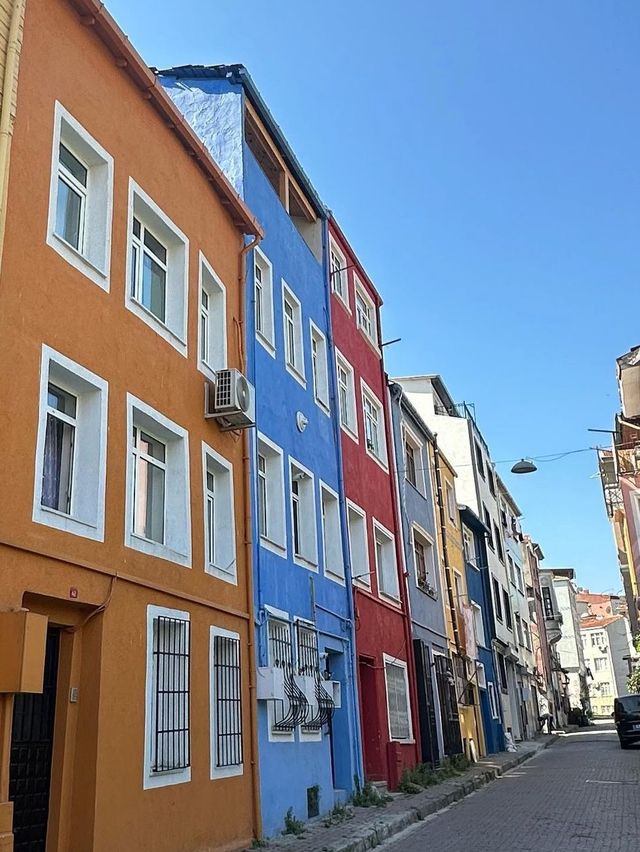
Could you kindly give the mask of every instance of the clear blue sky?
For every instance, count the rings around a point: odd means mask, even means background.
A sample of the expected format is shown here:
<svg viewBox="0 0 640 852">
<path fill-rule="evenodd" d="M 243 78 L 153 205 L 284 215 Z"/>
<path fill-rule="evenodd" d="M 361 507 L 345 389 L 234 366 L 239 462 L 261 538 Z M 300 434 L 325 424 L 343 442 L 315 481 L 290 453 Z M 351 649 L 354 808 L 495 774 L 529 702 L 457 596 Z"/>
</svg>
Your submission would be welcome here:
<svg viewBox="0 0 640 852">
<path fill-rule="evenodd" d="M 496 460 L 588 447 L 608 436 L 587 433 L 587 427 L 610 428 L 617 403 L 614 359 L 640 340 L 638 284 L 640 269 L 640 110 L 640 6 L 631 0 L 604 3 L 591 0 L 551 0 L 382 3 L 378 0 L 318 3 L 278 0 L 236 4 L 195 0 L 180 5 L 159 0 L 111 0 L 106 5 L 150 65 L 244 62 L 323 199 L 334 211 L 383 296 L 385 338 L 403 337 L 386 352 L 389 373 L 441 372 L 455 399 L 475 402 L 479 422 Z M 524 513 L 523 525 L 542 545 L 548 565 L 575 565 L 579 581 L 593 589 L 620 589 L 611 533 L 604 510 L 594 454 L 586 453 L 542 465 L 536 475 L 518 478 L 499 468 Z"/>
</svg>

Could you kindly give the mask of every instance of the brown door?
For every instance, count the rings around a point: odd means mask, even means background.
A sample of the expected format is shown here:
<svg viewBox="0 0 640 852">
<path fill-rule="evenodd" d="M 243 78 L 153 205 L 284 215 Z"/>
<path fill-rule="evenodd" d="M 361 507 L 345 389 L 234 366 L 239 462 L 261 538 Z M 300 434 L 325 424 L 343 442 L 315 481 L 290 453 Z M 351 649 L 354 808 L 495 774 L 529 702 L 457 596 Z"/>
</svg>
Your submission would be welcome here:
<svg viewBox="0 0 640 852">
<path fill-rule="evenodd" d="M 382 740 L 380 728 L 376 683 L 377 670 L 373 659 L 359 658 L 360 698 L 364 767 L 366 780 L 386 780 L 386 768 L 384 756 L 382 752 Z"/>
</svg>

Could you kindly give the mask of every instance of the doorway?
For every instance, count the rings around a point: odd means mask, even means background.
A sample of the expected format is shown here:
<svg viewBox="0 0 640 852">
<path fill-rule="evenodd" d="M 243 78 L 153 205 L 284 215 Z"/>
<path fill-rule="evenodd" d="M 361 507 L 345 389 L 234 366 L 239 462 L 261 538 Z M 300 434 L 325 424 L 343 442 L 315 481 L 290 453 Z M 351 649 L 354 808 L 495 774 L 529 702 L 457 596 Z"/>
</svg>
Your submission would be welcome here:
<svg viewBox="0 0 640 852">
<path fill-rule="evenodd" d="M 47 633 L 43 693 L 20 693 L 15 696 L 13 718 L 10 763 L 9 798 L 14 804 L 13 830 L 14 834 L 14 852 L 45 852 L 48 818 L 59 651 L 60 631 L 56 628 L 49 628 Z"/>
<path fill-rule="evenodd" d="M 377 671 L 374 658 L 359 657 L 360 702 L 365 778 L 373 781 L 386 779 L 386 767 L 382 753 L 381 736 L 378 708 L 378 694 L 376 680 Z"/>
</svg>

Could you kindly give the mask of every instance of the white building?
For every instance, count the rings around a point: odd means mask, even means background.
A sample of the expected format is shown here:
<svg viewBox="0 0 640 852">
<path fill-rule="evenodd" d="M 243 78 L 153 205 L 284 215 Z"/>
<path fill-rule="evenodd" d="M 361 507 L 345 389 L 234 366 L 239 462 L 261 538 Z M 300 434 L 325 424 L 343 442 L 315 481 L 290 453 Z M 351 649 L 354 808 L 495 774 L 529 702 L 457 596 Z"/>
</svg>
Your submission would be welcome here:
<svg viewBox="0 0 640 852">
<path fill-rule="evenodd" d="M 629 658 L 635 654 L 632 644 L 632 639 L 627 619 L 621 615 L 611 616 L 583 616 L 580 623 L 580 630 L 585 661 L 592 677 L 589 683 L 589 691 L 592 710 L 595 716 L 608 717 L 612 713 L 614 699 L 620 695 L 627 694 L 627 679 L 629 672 Z"/>
</svg>

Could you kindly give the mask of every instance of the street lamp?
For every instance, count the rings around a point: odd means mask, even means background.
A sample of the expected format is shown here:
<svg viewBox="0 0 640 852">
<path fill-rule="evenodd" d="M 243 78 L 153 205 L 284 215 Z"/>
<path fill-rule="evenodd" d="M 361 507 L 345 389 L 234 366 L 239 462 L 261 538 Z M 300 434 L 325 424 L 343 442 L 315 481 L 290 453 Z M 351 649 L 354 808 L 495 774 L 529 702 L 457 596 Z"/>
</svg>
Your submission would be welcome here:
<svg viewBox="0 0 640 852">
<path fill-rule="evenodd" d="M 537 471 L 537 466 L 531 461 L 526 459 L 522 459 L 515 463 L 511 469 L 511 473 L 516 474 L 523 474 L 532 473 Z"/>
</svg>

